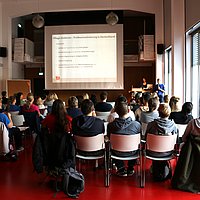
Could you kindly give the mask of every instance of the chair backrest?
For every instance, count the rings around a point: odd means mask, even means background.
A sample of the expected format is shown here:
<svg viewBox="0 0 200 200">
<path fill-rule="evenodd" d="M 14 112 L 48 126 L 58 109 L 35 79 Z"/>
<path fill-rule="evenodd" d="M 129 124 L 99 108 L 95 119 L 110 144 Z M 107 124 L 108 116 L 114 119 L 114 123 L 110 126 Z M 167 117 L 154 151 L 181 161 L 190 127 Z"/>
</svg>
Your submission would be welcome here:
<svg viewBox="0 0 200 200">
<path fill-rule="evenodd" d="M 140 134 L 128 135 L 111 134 L 110 137 L 111 149 L 118 151 L 125 152 L 138 150 L 139 149 L 140 141 Z"/>
<path fill-rule="evenodd" d="M 110 113 L 110 111 L 108 112 L 104 112 L 96 111 L 96 117 L 104 121 L 107 121 L 108 117 Z"/>
<path fill-rule="evenodd" d="M 109 112 L 104 112 L 96 111 L 96 116 L 108 116 L 110 114 L 110 110 Z"/>
<path fill-rule="evenodd" d="M 141 125 L 142 131 L 142 136 L 145 136 L 148 123 L 143 123 L 142 121 Z"/>
<path fill-rule="evenodd" d="M 11 116 L 13 123 L 14 126 L 20 126 L 24 125 L 25 120 L 23 115 L 11 115 Z"/>
<path fill-rule="evenodd" d="M 10 116 L 14 115 L 18 115 L 19 113 L 19 111 L 10 111 L 8 112 L 12 115 Z"/>
<path fill-rule="evenodd" d="M 104 140 L 104 134 L 99 134 L 95 136 L 84 137 L 86 136 L 79 136 L 75 135 L 74 138 L 76 142 L 76 147 L 78 150 L 85 151 L 89 151 L 87 152 L 93 151 L 97 151 L 103 149 L 104 149 L 105 145 Z"/>
<path fill-rule="evenodd" d="M 3 155 L 8 153 L 9 151 L 9 134 L 7 129 L 4 123 L 0 122 L 0 155 Z"/>
<path fill-rule="evenodd" d="M 160 152 L 166 152 L 174 150 L 175 144 L 176 144 L 177 136 L 176 134 L 172 135 L 161 135 L 151 134 L 147 134 L 146 145 L 146 149 L 151 151 Z"/>
<path fill-rule="evenodd" d="M 113 109 L 115 105 L 115 102 L 109 102 L 107 101 L 108 104 L 112 105 Z"/>
<path fill-rule="evenodd" d="M 184 133 L 187 126 L 187 124 L 176 124 L 179 131 L 179 137 L 182 137 Z"/>
<path fill-rule="evenodd" d="M 39 133 L 40 131 L 40 120 L 37 112 L 24 112 L 23 115 L 24 115 L 25 123 L 26 126 L 30 126 L 29 127 L 32 132 Z"/>
</svg>

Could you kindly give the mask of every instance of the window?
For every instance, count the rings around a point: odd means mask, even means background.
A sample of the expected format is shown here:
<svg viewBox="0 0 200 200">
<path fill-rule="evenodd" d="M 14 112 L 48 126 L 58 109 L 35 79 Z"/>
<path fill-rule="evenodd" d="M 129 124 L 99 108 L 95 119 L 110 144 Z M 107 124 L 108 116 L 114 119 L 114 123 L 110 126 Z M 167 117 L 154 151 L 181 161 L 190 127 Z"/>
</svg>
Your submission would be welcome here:
<svg viewBox="0 0 200 200">
<path fill-rule="evenodd" d="M 191 91 L 192 95 L 191 96 L 194 107 L 194 116 L 196 117 L 200 116 L 200 108 L 199 110 L 200 102 L 200 92 L 199 94 L 200 82 L 199 78 L 200 76 L 200 31 L 199 29 L 196 33 L 192 34 L 192 58 L 191 75 L 192 75 L 191 80 L 192 87 Z"/>
<path fill-rule="evenodd" d="M 165 85 L 166 95 L 167 93 L 170 97 L 172 93 L 172 64 L 171 51 L 171 47 L 169 47 L 169 48 L 165 50 L 165 72 L 164 70 L 165 78 Z"/>
</svg>

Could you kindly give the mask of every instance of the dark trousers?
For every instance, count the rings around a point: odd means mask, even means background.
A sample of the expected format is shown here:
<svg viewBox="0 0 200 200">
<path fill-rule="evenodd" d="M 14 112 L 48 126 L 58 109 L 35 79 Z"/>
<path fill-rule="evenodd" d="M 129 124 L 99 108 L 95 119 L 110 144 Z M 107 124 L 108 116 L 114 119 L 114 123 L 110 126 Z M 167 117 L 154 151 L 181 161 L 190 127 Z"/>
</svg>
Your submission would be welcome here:
<svg viewBox="0 0 200 200">
<path fill-rule="evenodd" d="M 22 146 L 22 135 L 19 129 L 20 128 L 14 127 L 9 129 L 9 134 L 10 144 L 15 144 L 15 148 L 17 149 Z"/>
<path fill-rule="evenodd" d="M 112 151 L 112 154 L 116 156 L 122 157 L 131 156 L 135 155 L 137 152 L 137 151 L 128 152 L 124 152 Z M 125 164 L 124 161 L 120 160 L 118 160 L 114 159 L 113 161 L 115 164 L 118 170 L 124 168 L 125 168 Z M 129 160 L 128 163 L 128 169 L 132 170 L 134 166 L 136 163 L 136 159 L 132 160 Z"/>
</svg>

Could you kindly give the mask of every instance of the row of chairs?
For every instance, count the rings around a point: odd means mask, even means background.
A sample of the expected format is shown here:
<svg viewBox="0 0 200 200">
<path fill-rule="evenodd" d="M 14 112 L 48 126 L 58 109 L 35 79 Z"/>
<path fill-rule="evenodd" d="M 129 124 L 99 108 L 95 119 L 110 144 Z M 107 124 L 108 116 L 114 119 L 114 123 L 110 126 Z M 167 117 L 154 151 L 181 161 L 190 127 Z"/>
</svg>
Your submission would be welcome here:
<svg viewBox="0 0 200 200">
<path fill-rule="evenodd" d="M 105 141 L 103 133 L 92 137 L 74 136 L 76 143 L 77 152 L 78 152 L 76 156 L 78 160 L 94 160 L 104 159 L 104 178 L 105 186 L 108 187 L 110 183 L 110 179 L 112 166 L 112 159 L 125 160 L 131 160 L 136 159 L 138 160 L 137 165 L 137 169 L 136 173 L 139 178 L 140 182 L 140 187 L 145 187 L 145 177 L 146 163 L 146 159 L 155 160 L 170 160 L 175 158 L 175 153 L 176 147 L 177 135 L 172 135 L 166 136 L 160 135 L 148 134 L 147 137 L 146 142 L 142 145 L 141 141 L 140 134 L 132 135 L 121 135 L 111 134 L 109 141 Z M 137 153 L 132 156 L 122 157 L 112 154 L 112 150 L 123 152 L 136 151 Z M 99 150 L 103 150 L 101 155 L 95 156 L 83 155 L 79 152 L 83 151 L 86 152 L 98 151 Z M 154 152 L 158 153 L 171 152 L 169 156 L 158 157 L 150 155 L 148 152 Z M 80 166 L 80 161 L 79 162 L 79 168 Z"/>
</svg>

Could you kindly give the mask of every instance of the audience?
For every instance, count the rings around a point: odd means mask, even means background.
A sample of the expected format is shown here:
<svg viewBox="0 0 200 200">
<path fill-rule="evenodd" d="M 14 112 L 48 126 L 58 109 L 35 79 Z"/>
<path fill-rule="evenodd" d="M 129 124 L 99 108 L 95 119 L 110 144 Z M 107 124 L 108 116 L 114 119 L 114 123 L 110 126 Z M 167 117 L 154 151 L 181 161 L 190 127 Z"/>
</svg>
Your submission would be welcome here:
<svg viewBox="0 0 200 200">
<path fill-rule="evenodd" d="M 115 118 L 115 119 L 113 122 L 109 123 L 107 127 L 107 132 L 109 138 L 110 134 L 126 134 L 124 135 L 140 134 L 141 130 L 141 126 L 139 122 L 135 121 L 132 120 L 128 113 L 128 106 L 127 102 L 118 102 L 115 107 L 115 110 L 116 112 L 119 116 L 119 118 Z M 128 161 L 128 169 L 125 168 L 125 165 L 123 161 L 119 160 L 114 160 L 114 162 L 118 170 L 117 173 L 117 175 L 122 176 L 130 176 L 134 174 L 134 167 L 136 160 L 132 160 Z M 126 152 L 125 151 L 124 156 L 132 155 L 136 152 Z M 117 155 L 120 152 L 112 152 Z"/>
<path fill-rule="evenodd" d="M 170 115 L 171 111 L 169 105 L 165 104 L 160 104 L 158 109 L 159 117 L 160 118 L 154 119 L 154 121 L 148 123 L 148 124 L 146 132 L 148 134 L 167 135 L 176 134 L 177 132 L 177 128 L 174 122 L 168 119 Z"/>
<path fill-rule="evenodd" d="M 75 96 L 71 96 L 70 98 L 69 96 L 68 103 L 67 114 L 73 118 L 78 117 L 76 116 L 82 115 L 82 113 L 80 109 L 78 107 L 78 100 Z"/>
<path fill-rule="evenodd" d="M 25 104 L 23 97 L 24 99 L 23 93 L 22 92 L 18 92 L 16 95 L 16 105 L 19 106 L 23 106 L 24 102 Z"/>
<path fill-rule="evenodd" d="M 58 100 L 58 97 L 56 93 L 52 93 L 52 92 L 48 94 L 44 102 L 44 105 L 48 107 L 47 108 L 48 113 L 50 113 L 52 108 L 53 103 L 57 98 Z"/>
<path fill-rule="evenodd" d="M 104 112 L 108 112 L 112 110 L 112 105 L 106 102 L 107 100 L 107 96 L 108 96 L 107 92 L 103 91 L 105 92 L 101 92 L 100 95 L 100 99 L 101 101 L 97 103 L 95 107 L 95 111 Z"/>
<path fill-rule="evenodd" d="M 74 135 L 87 136 L 94 136 L 98 134 L 101 134 L 105 132 L 104 125 L 103 121 L 102 120 L 95 117 L 94 105 L 92 101 L 88 99 L 84 99 L 81 105 L 81 110 L 83 114 L 77 117 L 72 120 L 72 132 Z"/>
<path fill-rule="evenodd" d="M 170 99 L 168 94 L 164 95 L 164 103 L 169 104 Z"/>
<path fill-rule="evenodd" d="M 44 100 L 41 100 L 43 99 L 39 96 L 38 98 L 37 96 L 36 103 L 37 107 L 38 106 L 40 113 L 43 117 L 46 117 L 48 112 L 47 109 L 47 108 L 44 104 Z"/>
<path fill-rule="evenodd" d="M 159 104 L 159 100 L 156 96 L 155 98 L 150 98 L 148 102 L 148 107 L 149 107 L 148 111 L 142 111 L 141 114 L 141 118 L 140 122 L 142 123 L 146 123 L 147 124 L 155 119 L 157 119 L 159 115 L 158 111 L 157 110 Z"/>
<path fill-rule="evenodd" d="M 7 92 L 6 91 L 2 91 L 1 95 L 2 93 L 2 104 L 4 108 L 5 109 L 8 103 Z"/>
<path fill-rule="evenodd" d="M 13 146 L 11 147 L 12 149 L 14 145 L 17 151 L 21 151 L 25 149 L 22 146 L 22 136 L 19 129 L 18 128 L 13 126 L 12 117 L 11 119 L 11 114 L 8 112 L 3 112 L 1 113 L 0 114 L 0 122 L 4 123 L 7 129 L 8 129 L 9 135 L 9 142 L 10 146 Z M 0 100 L 0 105 L 1 107 L 2 103 Z"/>
<path fill-rule="evenodd" d="M 182 147 L 181 150 L 176 166 L 171 182 L 172 188 L 177 189 L 183 190 L 184 191 L 188 191 L 199 194 L 200 190 L 200 175 L 199 170 L 200 162 L 199 158 L 200 154 L 200 147 L 199 149 L 200 143 L 200 118 L 195 118 L 197 119 L 192 119 L 188 124 L 185 131 L 184 135 L 182 137 L 183 141 L 185 142 Z"/>
<path fill-rule="evenodd" d="M 148 102 L 150 98 L 150 93 L 148 92 L 146 92 L 142 94 L 142 100 L 143 104 L 135 111 L 135 114 L 136 120 L 140 122 L 141 118 L 141 115 L 142 111 L 145 112 L 149 110 L 148 103 Z"/>
<path fill-rule="evenodd" d="M 192 114 L 193 104 L 190 102 L 185 102 L 182 106 L 182 110 L 178 112 L 171 112 L 170 117 L 168 118 L 175 120 L 173 121 L 177 124 L 188 124 L 190 120 L 191 121 L 193 118 Z"/>
<path fill-rule="evenodd" d="M 188 124 L 185 131 L 183 136 L 182 137 L 183 142 L 186 142 L 188 138 L 188 137 L 190 134 L 194 136 L 200 136 L 200 118 L 195 118 L 197 119 L 192 119 Z"/>
<path fill-rule="evenodd" d="M 173 96 L 170 98 L 169 105 L 171 109 L 171 112 L 177 112 L 181 110 L 180 107 L 180 98 L 176 96 Z"/>
<path fill-rule="evenodd" d="M 109 115 L 107 120 L 109 123 L 114 121 L 114 119 L 119 117 L 119 116 L 116 111 L 115 109 L 118 104 L 119 103 L 123 103 L 121 102 L 127 103 L 127 98 L 124 96 L 122 95 L 118 97 L 115 102 L 115 107 L 112 109 L 110 114 Z M 132 120 L 135 120 L 135 114 L 133 113 L 134 112 L 129 109 L 131 108 L 128 108 L 128 114 L 126 114 L 132 118 Z"/>
<path fill-rule="evenodd" d="M 38 116 L 40 116 L 40 112 L 38 106 L 32 103 L 34 102 L 34 97 L 32 93 L 28 93 L 27 95 L 27 99 L 26 102 L 22 107 L 22 113 L 33 112 L 37 112 L 38 114 Z"/>
<path fill-rule="evenodd" d="M 67 115 L 66 110 L 64 106 L 63 101 L 59 99 L 56 99 L 53 103 L 51 113 L 45 117 L 45 118 L 42 122 L 42 127 L 46 127 L 48 128 L 50 132 L 59 131 L 63 133 L 63 132 L 67 132 L 70 133 L 71 131 L 71 125 L 72 119 L 71 117 Z"/>
<path fill-rule="evenodd" d="M 14 96 L 10 96 L 8 100 L 8 102 L 7 109 L 5 109 L 9 112 L 13 112 L 22 110 L 20 108 L 20 106 L 16 105 L 16 97 Z"/>
</svg>

